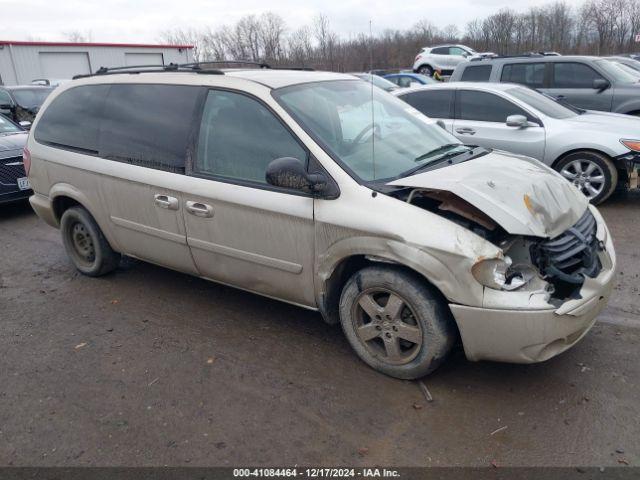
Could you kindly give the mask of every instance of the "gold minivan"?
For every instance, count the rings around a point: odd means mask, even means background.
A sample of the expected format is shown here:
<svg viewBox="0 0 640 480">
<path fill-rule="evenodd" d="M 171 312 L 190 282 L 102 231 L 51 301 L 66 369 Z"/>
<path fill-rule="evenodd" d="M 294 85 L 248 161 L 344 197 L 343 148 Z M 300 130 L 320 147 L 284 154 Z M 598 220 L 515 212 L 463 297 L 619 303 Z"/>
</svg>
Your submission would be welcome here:
<svg viewBox="0 0 640 480">
<path fill-rule="evenodd" d="M 318 311 L 328 323 L 339 324 L 359 357 L 372 367 L 396 378 L 413 379 L 434 371 L 459 337 L 469 359 L 530 363 L 545 360 L 572 346 L 586 334 L 611 294 L 616 262 L 612 239 L 600 214 L 575 187 L 545 165 L 526 157 L 464 145 L 425 116 L 395 97 L 355 77 L 335 73 L 266 69 L 215 69 L 188 65 L 172 68 L 107 70 L 63 84 L 47 100 L 34 123 L 23 158 L 34 193 L 29 202 L 46 223 L 60 229 L 65 247 L 76 269 L 89 276 L 105 275 L 117 268 L 122 254 Z"/>
</svg>

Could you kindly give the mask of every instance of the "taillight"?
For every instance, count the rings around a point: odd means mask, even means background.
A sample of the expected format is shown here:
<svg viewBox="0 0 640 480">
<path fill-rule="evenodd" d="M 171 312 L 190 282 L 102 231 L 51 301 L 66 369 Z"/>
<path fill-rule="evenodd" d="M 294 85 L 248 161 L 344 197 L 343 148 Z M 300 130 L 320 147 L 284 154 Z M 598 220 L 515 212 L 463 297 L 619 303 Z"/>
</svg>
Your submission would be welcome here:
<svg viewBox="0 0 640 480">
<path fill-rule="evenodd" d="M 419 53 L 415 58 L 414 63 L 418 61 L 420 59 L 421 55 Z"/>
<path fill-rule="evenodd" d="M 31 165 L 31 156 L 30 152 L 27 147 L 23 147 L 23 163 L 26 174 L 28 177 L 30 169 Z"/>
</svg>

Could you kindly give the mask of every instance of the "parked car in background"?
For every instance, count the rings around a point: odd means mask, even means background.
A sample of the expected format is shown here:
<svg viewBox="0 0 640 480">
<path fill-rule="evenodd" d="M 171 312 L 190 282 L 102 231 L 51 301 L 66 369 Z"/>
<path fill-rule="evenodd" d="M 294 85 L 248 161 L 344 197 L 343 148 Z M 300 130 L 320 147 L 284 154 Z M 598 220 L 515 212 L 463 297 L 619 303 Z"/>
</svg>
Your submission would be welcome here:
<svg viewBox="0 0 640 480">
<path fill-rule="evenodd" d="M 640 72 L 640 61 L 634 59 L 629 57 L 621 56 L 612 56 L 608 57 L 603 57 L 615 63 L 624 65 L 636 71 L 636 72 Z"/>
<path fill-rule="evenodd" d="M 42 79 L 35 79 L 31 81 L 32 86 L 33 85 L 48 86 L 54 87 L 59 86 L 67 82 L 72 80 L 68 79 L 50 79 L 44 78 Z"/>
<path fill-rule="evenodd" d="M 28 86 L 0 86 L 0 113 L 5 115 L 15 122 L 19 123 L 25 127 L 29 127 L 42 104 L 54 88 L 41 86 L 30 85 Z M 21 122 L 29 122 L 29 125 Z"/>
<path fill-rule="evenodd" d="M 350 73 L 353 75 L 367 82 L 371 82 L 375 86 L 389 92 L 396 90 L 401 87 L 378 75 L 367 73 Z"/>
<path fill-rule="evenodd" d="M 431 47 L 426 47 L 421 50 L 415 58 L 413 68 L 413 72 L 431 76 L 438 70 L 442 75 L 449 75 L 456 67 L 460 63 L 468 59 L 475 58 L 480 58 L 493 55 L 493 53 L 488 52 L 480 54 L 468 46 L 456 44 L 448 44 Z"/>
<path fill-rule="evenodd" d="M 422 74 L 416 73 L 395 73 L 391 74 L 384 75 L 384 79 L 392 82 L 400 88 L 406 88 L 414 86 L 425 85 L 439 83 L 439 82 L 431 77 Z"/>
<path fill-rule="evenodd" d="M 605 58 L 583 56 L 537 56 L 487 58 L 460 64 L 451 77 L 449 82 L 462 81 L 476 81 L 518 83 L 548 94 L 582 109 L 607 111 L 635 115 L 640 115 L 640 85 L 638 77 Z"/>
<path fill-rule="evenodd" d="M 0 204 L 26 199 L 33 193 L 30 186 L 23 164 L 22 152 L 27 140 L 28 134 L 23 128 L 6 117 L 0 114 Z"/>
<path fill-rule="evenodd" d="M 328 323 L 340 323 L 349 343 L 364 362 L 383 373 L 404 379 L 418 378 L 436 369 L 460 336 L 468 358 L 529 363 L 546 360 L 573 346 L 585 335 L 606 303 L 615 282 L 616 261 L 612 239 L 600 212 L 558 174 L 534 160 L 465 145 L 401 100 L 348 75 L 326 72 L 271 70 L 193 70 L 193 64 L 164 71 L 100 74 L 58 87 L 37 116 L 25 150 L 25 162 L 35 192 L 29 202 L 46 223 L 60 228 L 64 245 L 76 269 L 91 277 L 113 272 L 123 254 L 319 311 Z"/>
<path fill-rule="evenodd" d="M 563 105 L 549 97 L 523 86 L 511 84 L 471 83 L 458 82 L 393 92 L 399 97 L 427 116 L 442 121 L 448 131 L 464 143 L 503 150 L 532 157 L 543 162 L 562 174 L 595 204 L 601 203 L 609 197 L 618 186 L 624 188 L 637 187 L 636 167 L 640 167 L 640 118 L 633 118 L 625 115 L 575 109 Z"/>
</svg>

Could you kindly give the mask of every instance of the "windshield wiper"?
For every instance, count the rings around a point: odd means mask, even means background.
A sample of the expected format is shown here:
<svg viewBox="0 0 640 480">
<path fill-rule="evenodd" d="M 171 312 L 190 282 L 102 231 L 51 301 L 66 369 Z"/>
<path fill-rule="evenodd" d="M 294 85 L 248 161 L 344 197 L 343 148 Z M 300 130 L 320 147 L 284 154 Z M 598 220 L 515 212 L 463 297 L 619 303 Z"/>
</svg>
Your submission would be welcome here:
<svg viewBox="0 0 640 480">
<path fill-rule="evenodd" d="M 463 147 L 466 149 L 461 151 L 455 152 L 449 152 L 441 158 L 446 158 L 447 156 L 456 155 L 469 151 L 471 149 L 462 144 L 456 143 L 449 143 L 451 144 L 446 144 L 436 148 L 426 153 L 415 158 L 414 161 L 417 162 L 436 155 L 456 147 Z"/>
</svg>

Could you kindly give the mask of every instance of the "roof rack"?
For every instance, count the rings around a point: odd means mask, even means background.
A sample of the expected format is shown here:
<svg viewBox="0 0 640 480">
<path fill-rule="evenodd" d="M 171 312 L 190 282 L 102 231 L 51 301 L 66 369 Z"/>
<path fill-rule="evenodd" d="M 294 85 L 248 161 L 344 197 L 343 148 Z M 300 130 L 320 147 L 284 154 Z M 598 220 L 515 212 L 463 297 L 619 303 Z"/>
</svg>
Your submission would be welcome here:
<svg viewBox="0 0 640 480">
<path fill-rule="evenodd" d="M 471 62 L 483 61 L 490 60 L 508 58 L 524 58 L 539 57 L 543 57 L 547 55 L 539 53 L 525 53 L 527 54 L 505 55 L 499 55 L 483 57 L 475 58 L 470 59 Z"/>
<path fill-rule="evenodd" d="M 95 73 L 78 75 L 74 76 L 73 79 L 78 79 L 102 75 L 106 75 L 124 73 L 134 74 L 154 72 L 192 72 L 202 74 L 224 75 L 224 71 L 219 69 L 205 67 L 212 65 L 254 65 L 261 69 L 290 70 L 313 71 L 311 67 L 291 67 L 285 66 L 271 67 L 268 63 L 242 60 L 214 60 L 181 64 L 171 63 L 167 65 L 140 65 L 116 67 L 100 67 Z"/>
</svg>

